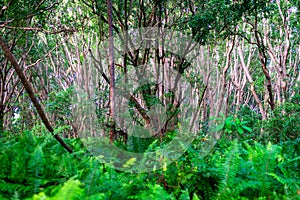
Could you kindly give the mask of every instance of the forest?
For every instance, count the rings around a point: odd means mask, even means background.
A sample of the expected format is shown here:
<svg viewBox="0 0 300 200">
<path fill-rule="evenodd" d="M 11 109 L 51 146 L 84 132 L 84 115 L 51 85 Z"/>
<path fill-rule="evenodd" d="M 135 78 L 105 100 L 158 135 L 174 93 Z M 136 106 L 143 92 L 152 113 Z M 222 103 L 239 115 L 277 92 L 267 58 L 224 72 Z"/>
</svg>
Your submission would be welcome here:
<svg viewBox="0 0 300 200">
<path fill-rule="evenodd" d="M 86 0 L 0 0 L 0 200 L 32 200 L 113 200 L 117 199 L 176 200 L 228 200 L 232 199 L 245 200 L 295 200 L 300 198 L 300 0 Z"/>
</svg>

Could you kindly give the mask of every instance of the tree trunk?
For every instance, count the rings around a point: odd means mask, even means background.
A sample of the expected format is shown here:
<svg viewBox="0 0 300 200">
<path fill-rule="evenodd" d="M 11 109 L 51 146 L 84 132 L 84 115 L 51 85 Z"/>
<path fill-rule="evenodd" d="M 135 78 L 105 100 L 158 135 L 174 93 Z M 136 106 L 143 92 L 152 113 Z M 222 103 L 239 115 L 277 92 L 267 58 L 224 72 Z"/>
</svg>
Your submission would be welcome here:
<svg viewBox="0 0 300 200">
<path fill-rule="evenodd" d="M 1 107 L 0 110 L 0 137 L 4 136 L 3 135 L 4 129 L 4 111 Z"/>
<path fill-rule="evenodd" d="M 115 116 L 115 75 L 114 56 L 114 46 L 113 33 L 112 14 L 112 0 L 107 0 L 108 17 L 109 33 L 109 62 L 110 82 L 110 88 L 109 86 L 110 94 L 109 98 L 110 102 L 110 120 L 111 124 L 110 133 L 110 142 L 113 142 L 115 126 L 114 120 Z"/>
<path fill-rule="evenodd" d="M 267 119 L 267 117 L 265 109 L 263 107 L 262 103 L 259 98 L 255 90 L 253 81 L 252 76 L 251 76 L 247 66 L 246 65 L 244 61 L 243 51 L 242 50 L 241 46 L 238 46 L 238 52 L 240 57 L 241 65 L 248 80 L 250 84 L 250 90 L 254 98 L 254 99 L 258 105 L 258 106 L 260 110 L 261 116 L 262 114 L 262 119 L 265 120 Z M 249 55 L 250 57 L 252 56 L 250 55 Z"/>
<path fill-rule="evenodd" d="M 271 108 L 271 110 L 274 110 L 275 108 L 275 104 L 273 95 L 271 77 L 269 71 L 267 68 L 267 58 L 265 53 L 266 49 L 262 40 L 263 40 L 261 35 L 257 30 L 257 22 L 256 20 L 255 25 L 254 35 L 257 43 L 256 44 L 258 48 L 259 59 L 261 63 L 261 66 L 267 82 L 267 91 L 269 96 L 269 100 L 268 102 Z"/>
<path fill-rule="evenodd" d="M 7 46 L 2 39 L 1 37 L 0 40 L 0 45 L 2 48 L 6 57 L 11 63 L 15 70 L 22 83 L 34 105 L 37 110 L 38 113 L 46 128 L 52 133 L 54 133 L 54 130 L 47 117 L 43 107 L 39 102 L 38 98 L 35 95 L 33 87 L 25 75 L 11 52 Z M 58 134 L 55 134 L 54 137 L 69 153 L 73 152 L 71 148 L 66 144 Z"/>
<path fill-rule="evenodd" d="M 226 91 L 226 87 L 228 87 L 228 82 L 226 82 L 226 78 L 228 69 L 229 69 L 231 60 L 231 56 L 235 43 L 235 36 L 232 40 L 232 42 L 229 41 L 228 44 L 228 51 L 226 51 L 226 63 L 222 73 L 222 82 L 220 98 L 219 99 L 216 114 L 218 116 L 220 116 L 221 107 L 225 105 L 223 103 Z"/>
</svg>

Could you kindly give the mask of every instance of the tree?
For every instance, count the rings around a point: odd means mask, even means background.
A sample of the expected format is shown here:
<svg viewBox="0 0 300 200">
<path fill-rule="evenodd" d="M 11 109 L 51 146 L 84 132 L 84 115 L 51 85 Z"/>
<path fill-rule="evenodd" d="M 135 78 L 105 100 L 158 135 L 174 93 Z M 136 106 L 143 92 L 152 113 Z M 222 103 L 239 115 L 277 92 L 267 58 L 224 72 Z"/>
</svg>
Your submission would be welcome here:
<svg viewBox="0 0 300 200">
<path fill-rule="evenodd" d="M 9 61 L 10 61 L 22 83 L 34 105 L 37 110 L 40 117 L 48 130 L 52 133 L 54 133 L 54 130 L 48 119 L 44 110 L 44 109 L 35 95 L 34 90 L 31 84 L 25 75 L 17 62 L 14 57 L 11 53 L 7 46 L 2 39 L 1 37 L 0 40 L 0 45 L 5 54 L 5 55 Z M 54 134 L 54 138 L 69 152 L 71 153 L 73 152 L 71 148 L 64 142 L 58 134 Z"/>
<path fill-rule="evenodd" d="M 107 0 L 108 17 L 109 33 L 109 62 L 110 82 L 110 95 L 109 99 L 110 103 L 110 118 L 112 125 L 111 129 L 110 130 L 110 142 L 113 142 L 114 135 L 115 129 L 115 125 L 113 121 L 114 121 L 115 117 L 115 76 L 114 57 L 114 49 L 113 30 L 113 23 L 112 4 L 112 0 Z"/>
</svg>

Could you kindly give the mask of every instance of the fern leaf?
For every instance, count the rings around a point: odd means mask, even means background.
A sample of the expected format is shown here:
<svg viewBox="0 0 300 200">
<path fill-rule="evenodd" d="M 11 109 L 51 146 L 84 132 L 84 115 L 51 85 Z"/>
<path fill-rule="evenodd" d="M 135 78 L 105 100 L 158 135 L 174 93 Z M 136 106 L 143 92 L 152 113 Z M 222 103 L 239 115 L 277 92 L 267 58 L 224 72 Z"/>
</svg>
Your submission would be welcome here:
<svg viewBox="0 0 300 200">
<path fill-rule="evenodd" d="M 82 185 L 80 181 L 78 180 L 70 180 L 65 183 L 64 183 L 63 187 L 60 188 L 58 192 L 55 196 L 50 199 L 52 200 L 78 200 L 82 199 L 84 190 L 81 187 Z"/>
<path fill-rule="evenodd" d="M 236 173 L 237 175 L 239 160 L 240 158 L 238 144 L 237 140 L 234 140 L 234 141 L 231 148 L 225 153 L 226 157 L 226 159 L 223 165 L 222 173 L 223 172 L 222 177 L 223 175 L 221 182 L 219 186 L 219 191 L 217 197 L 217 199 L 230 199 L 233 195 L 232 193 L 236 183 L 235 179 Z"/>
<path fill-rule="evenodd" d="M 34 193 L 38 193 L 39 192 L 39 188 L 42 183 L 43 166 L 43 162 L 44 154 L 41 146 L 37 146 L 34 151 L 30 159 L 28 167 L 29 169 L 30 176 L 29 181 L 34 184 L 33 185 L 34 189 Z"/>
</svg>

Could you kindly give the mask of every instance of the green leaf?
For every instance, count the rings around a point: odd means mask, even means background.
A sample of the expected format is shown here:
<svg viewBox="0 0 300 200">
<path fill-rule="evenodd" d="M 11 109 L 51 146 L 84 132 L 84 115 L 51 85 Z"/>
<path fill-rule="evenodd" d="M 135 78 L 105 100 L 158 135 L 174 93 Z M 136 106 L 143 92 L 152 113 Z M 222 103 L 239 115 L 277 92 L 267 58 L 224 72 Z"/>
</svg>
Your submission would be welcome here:
<svg viewBox="0 0 300 200">
<path fill-rule="evenodd" d="M 244 132 L 242 128 L 240 127 L 238 127 L 237 130 L 240 135 L 242 135 Z"/>
<path fill-rule="evenodd" d="M 251 133 L 252 131 L 252 129 L 250 127 L 246 126 L 242 126 L 243 129 Z"/>
<path fill-rule="evenodd" d="M 200 200 L 196 193 L 194 193 L 192 199 L 193 200 Z"/>
<path fill-rule="evenodd" d="M 225 123 L 220 123 L 222 124 L 217 125 L 216 130 L 217 131 L 223 130 L 224 128 Z"/>
</svg>

